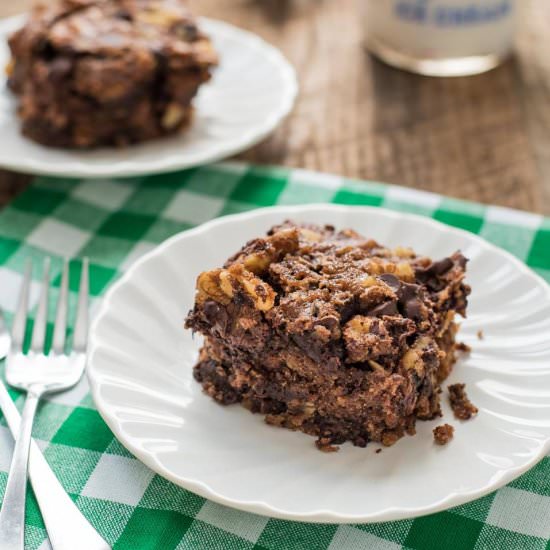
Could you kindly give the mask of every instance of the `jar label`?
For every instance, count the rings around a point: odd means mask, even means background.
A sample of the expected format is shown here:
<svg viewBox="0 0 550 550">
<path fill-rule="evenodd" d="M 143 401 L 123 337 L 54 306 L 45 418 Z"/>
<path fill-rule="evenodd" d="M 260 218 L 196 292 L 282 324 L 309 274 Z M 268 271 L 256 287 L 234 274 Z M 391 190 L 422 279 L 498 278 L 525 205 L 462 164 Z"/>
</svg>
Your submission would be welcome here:
<svg viewBox="0 0 550 550">
<path fill-rule="evenodd" d="M 495 22 L 509 16 L 512 11 L 512 0 L 499 0 L 492 2 L 476 2 L 458 3 L 431 2 L 424 0 L 401 0 L 394 3 L 394 12 L 396 17 L 404 21 L 427 25 L 433 25 L 439 27 L 446 27 L 476 25 Z"/>
<path fill-rule="evenodd" d="M 405 55 L 435 59 L 490 55 L 503 55 L 510 49 L 513 37 L 518 0 L 361 0 L 361 4 L 364 9 L 364 22 L 367 41 L 371 38 Z"/>
</svg>

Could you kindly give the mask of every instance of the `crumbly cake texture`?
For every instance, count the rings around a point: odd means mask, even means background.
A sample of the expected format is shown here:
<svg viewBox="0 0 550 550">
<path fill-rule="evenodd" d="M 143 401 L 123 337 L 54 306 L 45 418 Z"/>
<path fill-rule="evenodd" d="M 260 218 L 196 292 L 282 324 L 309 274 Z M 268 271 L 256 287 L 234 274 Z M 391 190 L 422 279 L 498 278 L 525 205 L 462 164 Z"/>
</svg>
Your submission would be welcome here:
<svg viewBox="0 0 550 550">
<path fill-rule="evenodd" d="M 442 446 L 447 444 L 453 438 L 454 434 L 454 429 L 451 425 L 447 424 L 443 424 L 433 429 L 434 442 L 437 444 Z"/>
<path fill-rule="evenodd" d="M 468 420 L 478 414 L 478 409 L 469 399 L 465 390 L 465 384 L 462 383 L 459 383 L 448 386 L 449 396 L 451 407 L 456 418 L 462 420 Z"/>
<path fill-rule="evenodd" d="M 194 374 L 206 393 L 222 404 L 240 403 L 251 411 L 263 414 L 269 424 L 302 431 L 317 437 L 317 446 L 324 451 L 334 450 L 334 446 L 348 441 L 363 447 L 371 440 L 390 446 L 406 433 L 414 435 L 416 419 L 428 420 L 440 416 L 440 384 L 449 374 L 455 361 L 456 313 L 465 315 L 469 288 L 464 282 L 466 260 L 460 252 L 435 262 L 406 248 L 388 249 L 350 229 L 336 231 L 334 227 L 297 224 L 288 221 L 271 229 L 266 237 L 251 240 L 221 268 L 201 273 L 197 280 L 196 302 L 186 321 L 186 327 L 203 334 L 205 339 Z"/>
<path fill-rule="evenodd" d="M 56 4 L 35 5 L 25 26 L 13 34 L 9 40 L 12 57 L 8 70 L 8 86 L 19 98 L 19 112 L 23 134 L 45 145 L 70 148 L 88 148 L 104 145 L 125 145 L 177 132 L 190 122 L 192 115 L 191 102 L 201 84 L 209 79 L 211 69 L 218 61 L 210 41 L 197 27 L 195 21 L 181 0 L 61 0 Z"/>
</svg>

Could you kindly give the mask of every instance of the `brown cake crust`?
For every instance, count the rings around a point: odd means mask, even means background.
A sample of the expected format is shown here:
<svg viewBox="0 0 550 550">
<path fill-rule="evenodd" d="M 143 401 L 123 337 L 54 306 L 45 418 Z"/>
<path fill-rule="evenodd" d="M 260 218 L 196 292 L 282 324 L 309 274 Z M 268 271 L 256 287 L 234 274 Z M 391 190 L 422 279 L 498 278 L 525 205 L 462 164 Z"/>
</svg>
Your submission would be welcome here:
<svg viewBox="0 0 550 550">
<path fill-rule="evenodd" d="M 201 84 L 210 78 L 210 70 L 217 62 L 217 57 L 208 38 L 199 31 L 193 18 L 181 0 L 61 0 L 56 4 L 36 5 L 27 23 L 9 38 L 12 57 L 9 70 L 9 87 L 19 98 L 19 113 L 22 123 L 22 132 L 32 139 L 45 145 L 72 148 L 88 148 L 103 145 L 123 145 L 142 141 L 177 132 L 190 122 L 192 114 L 191 102 Z"/>
<path fill-rule="evenodd" d="M 317 227 L 286 222 L 271 229 L 266 237 L 250 241 L 221 268 L 202 273 L 197 280 L 196 304 L 186 319 L 186 327 L 203 334 L 206 339 L 193 374 L 207 393 L 222 404 L 240 403 L 251 411 L 263 414 L 267 422 L 316 436 L 318 447 L 327 450 L 346 441 L 362 447 L 372 440 L 390 446 L 406 433 L 414 434 L 416 419 L 426 420 L 440 416 L 440 383 L 447 377 L 455 361 L 455 313 L 465 314 L 469 288 L 464 282 L 466 259 L 458 252 L 438 262 L 415 255 L 409 248 L 388 249 L 349 230 L 337 231 L 331 226 Z"/>
</svg>

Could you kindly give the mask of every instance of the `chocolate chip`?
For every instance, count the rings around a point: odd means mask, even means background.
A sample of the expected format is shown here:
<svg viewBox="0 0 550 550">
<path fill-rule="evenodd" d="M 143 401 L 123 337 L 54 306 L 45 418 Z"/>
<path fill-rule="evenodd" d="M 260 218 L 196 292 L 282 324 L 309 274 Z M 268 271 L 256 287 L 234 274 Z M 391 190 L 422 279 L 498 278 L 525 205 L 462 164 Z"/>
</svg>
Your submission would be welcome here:
<svg viewBox="0 0 550 550">
<path fill-rule="evenodd" d="M 451 259 L 447 257 L 441 260 L 432 263 L 432 269 L 436 275 L 441 275 L 445 273 L 451 269 L 454 265 Z"/>
<path fill-rule="evenodd" d="M 396 301 L 392 300 L 393 301 L 387 301 L 379 304 L 366 312 L 367 315 L 374 316 L 385 316 L 383 315 L 392 316 L 398 314 L 398 310 Z"/>
<path fill-rule="evenodd" d="M 391 274 L 387 273 L 379 276 L 379 279 L 386 283 L 392 290 L 397 291 L 400 287 L 400 280 L 395 276 Z"/>
<path fill-rule="evenodd" d="M 116 18 L 127 21 L 131 21 L 133 20 L 132 16 L 129 11 L 123 9 L 119 9 L 114 15 Z"/>
<path fill-rule="evenodd" d="M 399 287 L 396 292 L 396 293 L 400 302 L 405 303 L 417 297 L 420 288 L 418 285 L 410 283 L 405 283 L 401 282 Z"/>
<path fill-rule="evenodd" d="M 54 81 L 59 80 L 65 77 L 71 72 L 72 68 L 72 62 L 68 58 L 64 57 L 59 57 L 50 62 L 50 71 L 49 76 L 53 82 Z"/>
<path fill-rule="evenodd" d="M 465 267 L 467 260 L 463 255 L 457 252 L 451 257 L 446 257 L 441 260 L 433 262 L 426 268 L 416 268 L 416 276 L 418 280 L 429 285 L 434 288 L 441 286 L 437 279 L 449 271 L 454 267 L 455 263 L 463 269 Z"/>
<path fill-rule="evenodd" d="M 184 39 L 191 42 L 197 40 L 199 36 L 198 30 L 195 24 L 185 22 L 180 22 L 175 25 L 172 28 L 173 31 Z"/>
<path fill-rule="evenodd" d="M 421 318 L 421 304 L 419 298 L 420 286 L 415 284 L 401 282 L 400 288 L 397 292 L 399 303 L 402 305 L 405 316 L 411 319 L 418 320 Z"/>
<path fill-rule="evenodd" d="M 221 307 L 218 303 L 212 300 L 207 300 L 203 306 L 203 311 L 206 319 L 211 326 L 214 327 L 223 332 L 226 330 L 228 321 L 228 315 L 226 309 Z"/>
<path fill-rule="evenodd" d="M 332 332 L 336 330 L 340 325 L 340 321 L 338 317 L 334 315 L 329 315 L 320 319 L 314 324 L 320 325 L 326 328 Z"/>
<path fill-rule="evenodd" d="M 421 305 L 419 300 L 417 298 L 410 300 L 405 304 L 404 308 L 404 312 L 406 317 L 414 320 L 421 320 L 422 316 L 421 311 Z"/>
<path fill-rule="evenodd" d="M 463 270 L 465 268 L 468 261 L 469 260 L 465 257 L 459 252 L 458 252 L 453 255 L 454 259 Z"/>
<path fill-rule="evenodd" d="M 392 274 L 383 274 L 378 277 L 387 284 L 397 295 L 399 305 L 402 307 L 404 315 L 409 318 L 415 320 L 419 320 L 421 317 L 421 304 L 419 298 L 420 286 L 412 283 L 404 283 Z M 372 310 L 369 314 L 373 315 Z"/>
</svg>

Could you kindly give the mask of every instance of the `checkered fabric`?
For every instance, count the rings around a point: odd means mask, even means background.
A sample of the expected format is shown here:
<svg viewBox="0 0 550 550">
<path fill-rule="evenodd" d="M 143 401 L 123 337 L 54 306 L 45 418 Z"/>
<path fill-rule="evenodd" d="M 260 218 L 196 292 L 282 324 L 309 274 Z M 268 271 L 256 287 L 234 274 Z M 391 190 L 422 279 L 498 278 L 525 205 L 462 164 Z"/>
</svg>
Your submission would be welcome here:
<svg viewBox="0 0 550 550">
<path fill-rule="evenodd" d="M 377 206 L 424 215 L 471 231 L 512 252 L 550 282 L 550 220 L 534 214 L 464 202 L 414 190 L 296 170 L 254 167 L 231 163 L 160 175 L 112 181 L 99 181 L 37 177 L 26 191 L 0 213 L 0 304 L 10 321 L 26 258 L 33 257 L 36 267 L 45 256 L 51 256 L 54 285 L 59 285 L 62 256 L 91 258 L 91 290 L 95 308 L 106 288 L 140 256 L 173 234 L 219 216 L 269 205 L 326 202 Z M 424 550 L 509 549 L 550 549 L 550 459 L 546 456 L 536 467 L 503 489 L 467 505 L 423 518 L 367 525 L 317 525 L 281 521 L 229 509 L 188 492 L 159 477 L 130 455 L 111 433 L 95 409 L 85 379 L 73 390 L 48 398 L 39 411 L 33 433 L 46 458 L 63 485 L 86 516 L 115 549 L 276 549 L 350 549 L 396 550 L 403 548 Z M 33 549 L 50 547 L 34 497 L 28 492 L 26 546 Z M 3 421 L 0 426 L 0 494 L 4 490 L 13 442 Z M 33 304 L 37 301 L 40 272 L 36 268 L 32 292 Z M 71 262 L 72 279 L 76 284 L 80 263 L 78 259 Z M 18 392 L 10 391 L 19 408 L 23 399 Z M 77 286 L 70 288 L 73 311 Z"/>
</svg>

